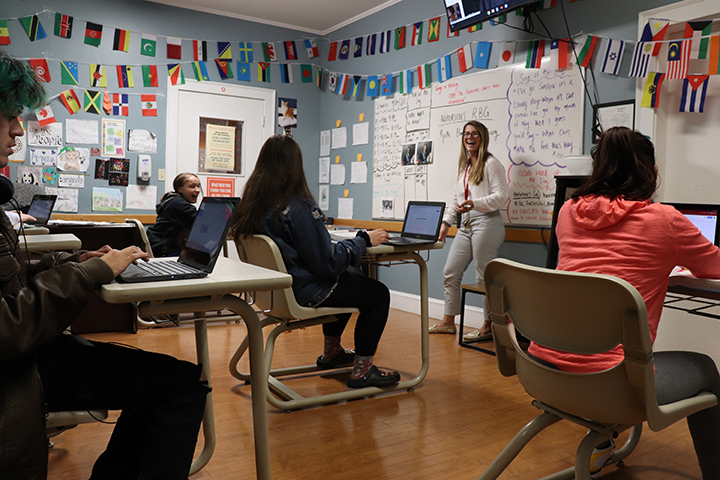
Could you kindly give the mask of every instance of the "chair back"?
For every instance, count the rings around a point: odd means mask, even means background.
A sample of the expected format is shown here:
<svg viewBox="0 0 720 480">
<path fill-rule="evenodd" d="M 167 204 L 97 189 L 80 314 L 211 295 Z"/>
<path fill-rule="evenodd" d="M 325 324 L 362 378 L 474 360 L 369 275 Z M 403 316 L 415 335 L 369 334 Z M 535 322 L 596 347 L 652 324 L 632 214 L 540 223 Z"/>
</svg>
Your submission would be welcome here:
<svg viewBox="0 0 720 480">
<path fill-rule="evenodd" d="M 142 240 L 143 246 L 143 250 L 148 253 L 150 258 L 154 258 L 151 245 L 144 226 L 138 219 L 130 218 L 125 218 L 126 223 L 134 224 L 137 228 Z"/>
<path fill-rule="evenodd" d="M 646 421 L 652 430 L 659 430 L 687 415 L 688 410 L 707 408 L 715 395 L 707 393 L 666 406 L 658 407 L 655 394 L 653 356 L 645 303 L 638 291 L 628 282 L 613 276 L 551 270 L 529 266 L 503 259 L 496 259 L 489 263 L 485 271 L 485 281 L 499 368 L 504 376 L 517 375 L 522 385 L 529 394 L 547 405 L 586 419 L 610 425 L 632 425 Z M 529 357 L 518 345 L 515 329 L 537 344 L 561 351 L 587 355 L 604 353 L 622 344 L 625 359 L 616 366 L 605 371 L 582 374 L 566 372 L 543 365 Z"/>
</svg>

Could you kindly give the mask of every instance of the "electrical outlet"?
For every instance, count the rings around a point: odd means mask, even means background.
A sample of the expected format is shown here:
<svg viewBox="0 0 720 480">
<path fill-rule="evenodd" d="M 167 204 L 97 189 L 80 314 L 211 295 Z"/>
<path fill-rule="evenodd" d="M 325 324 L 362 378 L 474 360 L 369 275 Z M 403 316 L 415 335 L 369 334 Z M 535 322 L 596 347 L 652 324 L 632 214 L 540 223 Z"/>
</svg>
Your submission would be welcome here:
<svg viewBox="0 0 720 480">
<path fill-rule="evenodd" d="M 165 169 L 159 169 L 158 172 L 158 180 L 161 181 L 165 181 Z"/>
</svg>

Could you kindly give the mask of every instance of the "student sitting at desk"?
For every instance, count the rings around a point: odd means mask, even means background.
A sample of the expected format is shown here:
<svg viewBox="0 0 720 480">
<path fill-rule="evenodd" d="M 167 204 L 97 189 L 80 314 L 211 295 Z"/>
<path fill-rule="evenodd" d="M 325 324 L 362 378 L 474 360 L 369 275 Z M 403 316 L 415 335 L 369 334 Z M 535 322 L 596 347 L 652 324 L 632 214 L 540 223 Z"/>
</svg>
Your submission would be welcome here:
<svg viewBox="0 0 720 480">
<path fill-rule="evenodd" d="M 556 231 L 559 247 L 558 270 L 614 275 L 629 282 L 640 292 L 647 307 L 651 340 L 655 339 L 671 272 L 676 265 L 686 267 L 697 277 L 720 278 L 720 251 L 687 219 L 673 207 L 652 202 L 652 198 L 657 188 L 658 177 L 653 144 L 641 134 L 624 127 L 614 127 L 602 134 L 592 152 L 593 170 L 589 178 L 562 207 L 559 213 Z M 702 391 L 710 391 L 720 398 L 720 379 L 717 369 L 711 357 L 695 352 L 668 351 L 654 353 L 656 394 L 660 405 L 691 397 Z M 720 479 L 720 405 L 690 415 L 687 420 L 704 479 Z M 604 354 L 582 355 L 556 351 L 533 343 L 529 350 L 531 355 L 560 369 L 573 372 L 594 372 L 612 368 L 624 359 L 621 345 Z"/>
<path fill-rule="evenodd" d="M 89 304 L 98 286 L 109 283 L 131 263 L 148 256 L 135 245 L 120 251 L 105 247 L 96 252 L 49 253 L 37 261 L 26 261 L 18 239 L 5 212 L 0 214 L 0 479 L 44 480 L 47 474 L 48 444 L 45 427 L 45 411 L 105 409 L 122 410 L 107 448 L 94 465 L 92 479 L 187 479 L 202 418 L 208 389 L 200 380 L 201 370 L 199 366 L 167 356 L 100 342 L 91 342 L 81 337 L 61 334 Z M 7 166 L 16 138 L 24 134 L 18 118 L 25 106 L 35 110 L 45 104 L 46 94 L 33 68 L 0 51 L 0 168 Z M 8 202 L 11 192 L 0 198 L 0 203 Z"/>
<path fill-rule="evenodd" d="M 179 173 L 173 181 L 173 192 L 167 192 L 156 207 L 157 216 L 156 223 L 147 228 L 147 233 L 154 256 L 179 256 L 192 226 L 197 215 L 196 202 L 201 190 L 199 178 L 194 173 Z"/>
<path fill-rule="evenodd" d="M 324 224 L 324 216 L 309 190 L 304 173 L 300 148 L 291 137 L 276 135 L 267 140 L 262 148 L 254 170 L 247 183 L 231 229 L 231 234 L 237 242 L 242 242 L 242 237 L 255 234 L 265 234 L 272 238 L 279 248 L 288 272 L 293 278 L 292 288 L 298 304 L 309 307 L 354 307 L 360 310 L 354 333 L 355 353 L 341 347 L 341 336 L 350 318 L 350 314 L 339 316 L 337 321 L 323 324 L 324 342 L 323 354 L 317 359 L 317 367 L 329 369 L 344 365 L 353 365 L 353 371 L 347 385 L 353 389 L 368 386 L 385 387 L 400 381 L 398 372 L 383 372 L 373 365 L 373 357 L 387 321 L 391 296 L 386 286 L 380 282 L 348 271 L 349 266 L 358 266 L 367 247 L 379 245 L 389 238 L 385 230 L 361 231 L 356 237 L 333 243 Z"/>
</svg>

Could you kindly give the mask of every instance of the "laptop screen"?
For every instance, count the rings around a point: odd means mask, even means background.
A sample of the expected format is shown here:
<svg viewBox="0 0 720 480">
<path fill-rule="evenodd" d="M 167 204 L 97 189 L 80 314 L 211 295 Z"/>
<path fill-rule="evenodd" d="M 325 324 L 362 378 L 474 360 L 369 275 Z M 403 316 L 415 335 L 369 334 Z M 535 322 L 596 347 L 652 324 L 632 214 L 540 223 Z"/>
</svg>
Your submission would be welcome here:
<svg viewBox="0 0 720 480">
<path fill-rule="evenodd" d="M 35 195 L 28 210 L 28 214 L 36 219 L 37 223 L 44 224 L 48 221 L 52 212 L 57 196 L 55 195 Z"/>
<path fill-rule="evenodd" d="M 419 236 L 437 236 L 444 211 L 444 203 L 440 202 L 416 202 L 412 201 L 408 203 L 405 220 L 403 227 L 403 236 L 407 235 L 412 237 Z"/>
<path fill-rule="evenodd" d="M 674 207 L 694 224 L 707 239 L 715 245 L 718 245 L 718 223 L 720 210 L 720 206 L 716 205 L 692 204 L 681 204 L 669 203 Z"/>
<path fill-rule="evenodd" d="M 180 255 L 180 259 L 198 268 L 206 268 L 213 264 L 217 258 L 220 249 L 223 245 L 226 237 L 233 211 L 237 199 L 208 197 L 204 197 L 198 210 L 197 216 L 190 232 L 185 246 Z"/>
</svg>

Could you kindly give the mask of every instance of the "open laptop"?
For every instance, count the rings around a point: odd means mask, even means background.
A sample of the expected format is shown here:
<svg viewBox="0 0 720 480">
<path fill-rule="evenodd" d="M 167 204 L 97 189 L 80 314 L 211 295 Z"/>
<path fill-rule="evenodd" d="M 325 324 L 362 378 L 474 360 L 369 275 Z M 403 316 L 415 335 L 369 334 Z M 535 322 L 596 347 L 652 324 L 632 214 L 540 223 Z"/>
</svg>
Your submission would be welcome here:
<svg viewBox="0 0 720 480">
<path fill-rule="evenodd" d="M 148 262 L 139 261 L 137 265 L 131 265 L 116 279 L 121 282 L 133 283 L 205 277 L 211 273 L 224 245 L 234 209 L 238 199 L 217 197 L 203 197 L 197 216 L 190 231 L 186 244 L 177 260 L 173 261 L 152 259 Z"/>
<path fill-rule="evenodd" d="M 694 224 L 707 239 L 717 246 L 720 245 L 718 241 L 720 232 L 719 224 L 720 216 L 720 205 L 700 204 L 665 203 L 674 207 Z"/>
<path fill-rule="evenodd" d="M 410 201 L 407 206 L 401 236 L 391 238 L 384 244 L 391 245 L 411 245 L 437 242 L 445 208 L 445 202 Z"/>
<path fill-rule="evenodd" d="M 27 221 L 26 224 L 34 226 L 45 226 L 48 222 L 57 199 L 57 195 L 53 195 L 35 194 L 28 210 L 28 214 L 36 219 L 35 221 Z"/>
</svg>

